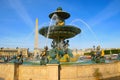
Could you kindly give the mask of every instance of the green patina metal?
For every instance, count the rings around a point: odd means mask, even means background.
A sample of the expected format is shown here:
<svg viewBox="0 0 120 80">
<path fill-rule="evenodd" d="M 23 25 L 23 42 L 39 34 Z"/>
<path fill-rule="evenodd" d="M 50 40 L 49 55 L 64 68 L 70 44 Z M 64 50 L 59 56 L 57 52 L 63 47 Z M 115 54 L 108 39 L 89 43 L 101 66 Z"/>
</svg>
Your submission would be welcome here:
<svg viewBox="0 0 120 80">
<path fill-rule="evenodd" d="M 95 50 L 91 52 L 91 60 L 96 63 L 105 63 L 105 58 L 103 54 L 102 56 L 102 50 L 100 50 L 100 46 L 97 46 L 96 50 L 94 49 Z M 103 52 L 104 52 L 104 51 L 103 50 Z"/>
<path fill-rule="evenodd" d="M 75 36 L 81 32 L 82 31 L 78 28 L 70 25 L 65 25 L 61 27 L 56 25 L 55 26 L 51 26 L 51 27 L 50 31 L 48 35 L 50 35 L 48 37 L 52 39 L 58 39 L 58 38 L 62 39 L 66 39 L 71 38 Z M 49 26 L 45 27 L 44 27 L 39 30 L 39 33 L 44 36 L 47 37 L 48 27 Z M 54 29 L 51 28 L 54 27 Z"/>
</svg>

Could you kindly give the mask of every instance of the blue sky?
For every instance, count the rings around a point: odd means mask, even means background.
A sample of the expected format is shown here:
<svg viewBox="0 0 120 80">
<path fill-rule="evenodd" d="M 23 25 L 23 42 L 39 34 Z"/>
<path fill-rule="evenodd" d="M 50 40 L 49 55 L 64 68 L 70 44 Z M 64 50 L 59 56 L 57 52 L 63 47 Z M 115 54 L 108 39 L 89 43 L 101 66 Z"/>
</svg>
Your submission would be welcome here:
<svg viewBox="0 0 120 80">
<path fill-rule="evenodd" d="M 23 47 L 33 49 L 34 47 L 34 37 L 35 23 L 35 19 L 38 18 L 39 20 L 39 30 L 42 26 L 49 25 L 50 20 L 48 16 L 51 12 L 55 11 L 57 7 L 62 7 L 64 11 L 70 12 L 71 16 L 70 18 L 66 20 L 66 24 L 70 24 L 74 25 L 78 27 L 82 30 L 81 34 L 80 34 L 73 38 L 69 39 L 70 41 L 70 48 L 79 48 L 77 49 L 85 48 L 89 48 L 93 46 L 93 45 L 98 46 L 96 45 L 101 45 L 102 48 L 120 48 L 120 4 L 120 0 L 0 0 L 0 47 L 12 47 L 14 48 L 18 46 L 19 47 Z M 42 48 L 44 47 L 46 39 L 43 36 L 39 35 L 39 47 Z M 51 40 L 48 40 L 48 46 L 50 46 Z"/>
</svg>

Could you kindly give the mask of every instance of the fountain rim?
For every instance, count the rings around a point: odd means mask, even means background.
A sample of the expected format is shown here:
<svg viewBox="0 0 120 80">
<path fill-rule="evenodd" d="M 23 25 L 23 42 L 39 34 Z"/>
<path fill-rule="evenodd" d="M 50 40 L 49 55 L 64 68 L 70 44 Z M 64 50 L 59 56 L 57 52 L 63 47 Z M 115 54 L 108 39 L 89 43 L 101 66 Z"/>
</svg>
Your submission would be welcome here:
<svg viewBox="0 0 120 80">
<path fill-rule="evenodd" d="M 81 29 L 77 27 L 71 25 L 67 25 L 61 26 L 53 25 L 55 26 L 51 26 L 51 28 L 53 27 L 55 28 L 53 30 L 51 29 L 49 34 L 50 35 L 49 38 L 51 39 L 55 39 L 51 36 L 56 36 L 57 34 L 59 38 L 59 36 L 64 37 L 64 39 L 72 38 L 72 37 L 76 36 L 76 35 L 81 33 Z M 42 36 L 46 37 L 46 32 L 48 31 L 48 27 L 50 26 L 46 26 L 42 27 L 39 31 L 39 32 Z"/>
</svg>

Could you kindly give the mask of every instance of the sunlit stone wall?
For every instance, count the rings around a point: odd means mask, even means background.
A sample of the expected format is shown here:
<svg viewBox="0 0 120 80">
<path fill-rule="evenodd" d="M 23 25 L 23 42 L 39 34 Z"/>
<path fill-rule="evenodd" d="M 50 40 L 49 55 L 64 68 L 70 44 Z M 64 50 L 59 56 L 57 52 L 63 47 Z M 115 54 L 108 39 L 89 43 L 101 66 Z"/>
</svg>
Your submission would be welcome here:
<svg viewBox="0 0 120 80">
<path fill-rule="evenodd" d="M 69 80 L 67 79 L 72 80 L 98 80 L 95 78 L 103 79 L 107 79 L 111 77 L 118 77 L 118 76 L 120 77 L 120 62 L 118 63 L 103 64 L 99 64 L 85 65 L 80 65 L 82 66 L 76 65 L 68 65 L 70 66 L 65 65 L 61 66 L 60 76 L 60 80 Z M 119 80 L 120 78 L 118 79 L 114 79 L 116 80 Z"/>
<path fill-rule="evenodd" d="M 0 80 L 14 80 L 14 69 L 15 69 L 13 64 L 0 64 Z"/>
<path fill-rule="evenodd" d="M 98 80 L 100 79 L 105 80 L 109 80 L 109 77 L 110 78 L 117 77 L 119 78 L 115 79 L 110 79 L 110 80 L 116 80 L 120 80 L 120 62 L 115 62 L 117 63 L 104 64 L 100 64 L 84 65 L 61 65 L 60 67 L 57 65 L 48 65 L 44 66 L 34 65 L 23 65 L 7 64 L 0 64 L 0 80 L 50 80 L 48 79 L 55 80 Z"/>
<path fill-rule="evenodd" d="M 19 67 L 19 78 L 17 79 L 22 80 L 47 80 L 47 66 L 33 66 L 35 65 L 31 66 L 21 65 Z"/>
</svg>

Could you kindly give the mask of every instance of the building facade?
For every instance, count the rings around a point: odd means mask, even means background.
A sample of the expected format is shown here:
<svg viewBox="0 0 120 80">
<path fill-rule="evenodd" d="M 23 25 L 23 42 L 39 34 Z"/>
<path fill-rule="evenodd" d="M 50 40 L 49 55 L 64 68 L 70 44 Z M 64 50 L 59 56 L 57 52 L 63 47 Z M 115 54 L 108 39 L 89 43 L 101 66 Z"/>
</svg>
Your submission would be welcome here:
<svg viewBox="0 0 120 80">
<path fill-rule="evenodd" d="M 0 56 L 8 56 L 19 55 L 21 52 L 23 56 L 27 57 L 28 55 L 28 51 L 29 53 L 28 48 L 0 48 Z"/>
</svg>

